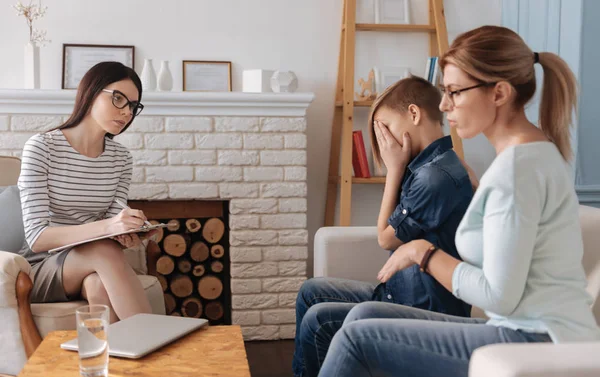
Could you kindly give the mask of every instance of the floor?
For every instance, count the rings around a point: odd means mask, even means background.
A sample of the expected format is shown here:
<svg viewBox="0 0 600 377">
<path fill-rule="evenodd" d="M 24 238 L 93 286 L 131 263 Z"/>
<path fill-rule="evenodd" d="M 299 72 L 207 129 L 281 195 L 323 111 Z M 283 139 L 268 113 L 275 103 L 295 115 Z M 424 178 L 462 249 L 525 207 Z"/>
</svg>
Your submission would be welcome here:
<svg viewBox="0 0 600 377">
<path fill-rule="evenodd" d="M 245 343 L 246 350 L 252 377 L 291 377 L 292 373 L 291 368 L 294 349 L 294 340 L 278 340 L 276 341 L 254 341 Z"/>
</svg>

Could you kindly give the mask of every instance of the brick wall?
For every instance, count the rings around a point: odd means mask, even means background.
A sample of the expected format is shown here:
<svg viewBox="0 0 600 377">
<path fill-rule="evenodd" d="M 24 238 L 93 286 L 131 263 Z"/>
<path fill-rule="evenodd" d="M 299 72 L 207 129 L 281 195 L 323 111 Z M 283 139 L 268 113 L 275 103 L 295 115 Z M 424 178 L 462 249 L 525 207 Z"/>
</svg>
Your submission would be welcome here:
<svg viewBox="0 0 600 377">
<path fill-rule="evenodd" d="M 245 339 L 268 339 L 293 338 L 295 328 L 295 296 L 306 276 L 307 242 L 307 190 L 306 121 L 304 117 L 182 117 L 140 116 L 125 134 L 114 138 L 130 149 L 134 158 L 133 180 L 130 191 L 130 199 L 217 199 L 230 200 L 230 230 L 233 322 L 242 326 Z M 0 115 L 0 155 L 20 155 L 24 143 L 31 135 L 59 125 L 66 116 L 56 115 L 8 115 Z"/>
</svg>

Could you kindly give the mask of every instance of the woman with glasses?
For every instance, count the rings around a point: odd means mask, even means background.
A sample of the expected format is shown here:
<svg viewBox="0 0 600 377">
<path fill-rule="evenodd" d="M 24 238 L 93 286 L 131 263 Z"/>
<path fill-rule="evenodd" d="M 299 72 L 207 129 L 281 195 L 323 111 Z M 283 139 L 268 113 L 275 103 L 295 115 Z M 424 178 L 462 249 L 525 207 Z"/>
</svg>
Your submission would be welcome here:
<svg viewBox="0 0 600 377">
<path fill-rule="evenodd" d="M 321 369 L 319 376 L 467 376 L 469 360 L 474 350 L 488 344 L 505 343 L 599 341 L 600 333 L 590 308 L 591 298 L 586 291 L 586 279 L 582 265 L 583 247 L 578 212 L 578 201 L 567 163 L 571 156 L 570 135 L 571 114 L 576 104 L 576 80 L 565 62 L 553 53 L 534 53 L 515 32 L 503 27 L 485 26 L 460 35 L 439 61 L 443 71 L 444 93 L 440 107 L 461 138 L 471 138 L 483 132 L 498 154 L 484 175 L 456 234 L 456 245 L 462 262 L 426 240 L 417 240 L 401 245 L 380 272 L 378 278 L 385 283 L 395 272 L 416 264 L 459 298 L 484 310 L 490 319 L 461 318 L 388 303 L 374 302 L 360 304 L 350 311 L 341 330 L 336 333 Z M 544 74 L 538 127 L 527 120 L 524 108 L 536 91 L 535 64 L 540 64 Z"/>
<path fill-rule="evenodd" d="M 73 112 L 66 122 L 53 130 L 35 135 L 26 142 L 22 155 L 22 166 L 18 184 L 20 190 L 25 236 L 26 240 L 20 252 L 32 265 L 33 283 L 31 302 L 58 302 L 84 298 L 91 304 L 104 304 L 111 308 L 111 323 L 138 313 L 151 313 L 151 308 L 140 282 L 125 259 L 122 247 L 133 247 L 141 242 L 135 233 L 88 243 L 52 254 L 48 250 L 91 238 L 138 228 L 143 225 L 146 218 L 141 211 L 122 207 L 120 203 L 126 203 L 132 174 L 132 158 L 130 152 L 112 138 L 126 130 L 144 107 L 141 103 L 142 89 L 140 80 L 134 70 L 116 62 L 102 62 L 91 68 L 84 76 L 79 84 Z"/>
</svg>

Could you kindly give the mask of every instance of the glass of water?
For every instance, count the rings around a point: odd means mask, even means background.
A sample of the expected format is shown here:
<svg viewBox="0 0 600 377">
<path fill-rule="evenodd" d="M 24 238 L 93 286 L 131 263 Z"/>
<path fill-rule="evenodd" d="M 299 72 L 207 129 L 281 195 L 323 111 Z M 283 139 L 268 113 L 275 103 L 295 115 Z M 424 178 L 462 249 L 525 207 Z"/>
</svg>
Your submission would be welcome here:
<svg viewBox="0 0 600 377">
<path fill-rule="evenodd" d="M 109 307 L 105 305 L 88 305 L 80 307 L 76 310 L 76 314 L 78 341 L 78 350 L 79 356 L 80 374 L 85 377 L 93 377 L 108 376 L 108 363 L 109 359 L 108 350 L 108 341 Z"/>
</svg>

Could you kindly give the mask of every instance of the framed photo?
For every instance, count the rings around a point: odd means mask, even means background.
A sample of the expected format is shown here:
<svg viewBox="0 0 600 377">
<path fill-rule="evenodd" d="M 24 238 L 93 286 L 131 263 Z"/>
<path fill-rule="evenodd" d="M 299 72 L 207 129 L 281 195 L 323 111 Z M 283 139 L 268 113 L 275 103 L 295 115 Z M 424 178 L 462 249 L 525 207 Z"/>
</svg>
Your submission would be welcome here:
<svg viewBox="0 0 600 377">
<path fill-rule="evenodd" d="M 410 24 L 410 13 L 409 0 L 374 0 L 375 10 L 375 24 Z"/>
<path fill-rule="evenodd" d="M 61 85 L 62 89 L 76 89 L 82 77 L 91 67 L 100 62 L 107 61 L 117 61 L 133 69 L 135 61 L 135 47 L 123 45 L 103 45 L 81 44 L 63 44 L 62 82 Z"/>
<path fill-rule="evenodd" d="M 411 75 L 410 69 L 406 67 L 374 67 L 375 75 L 375 83 L 376 91 L 379 95 L 392 84 Z"/>
<path fill-rule="evenodd" d="M 198 61 L 184 60 L 182 64 L 183 87 L 183 91 L 205 91 L 228 92 L 232 91 L 231 66 L 231 62 L 225 61 Z"/>
</svg>

